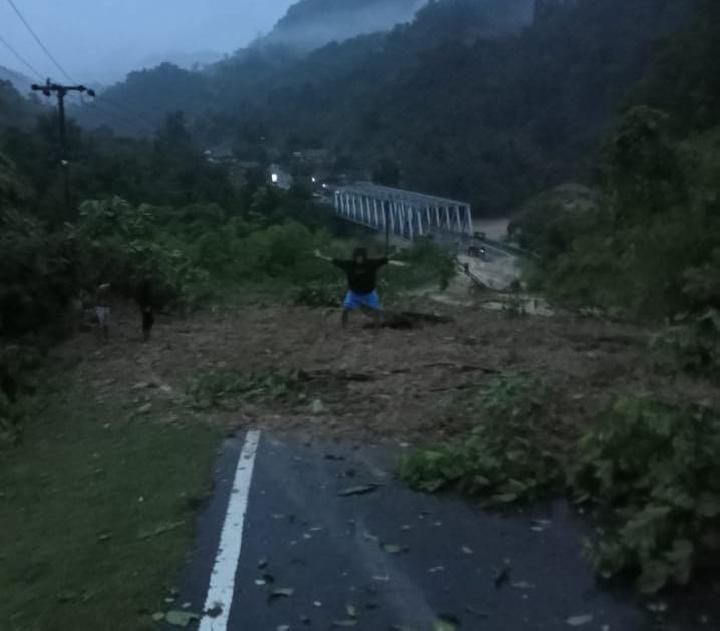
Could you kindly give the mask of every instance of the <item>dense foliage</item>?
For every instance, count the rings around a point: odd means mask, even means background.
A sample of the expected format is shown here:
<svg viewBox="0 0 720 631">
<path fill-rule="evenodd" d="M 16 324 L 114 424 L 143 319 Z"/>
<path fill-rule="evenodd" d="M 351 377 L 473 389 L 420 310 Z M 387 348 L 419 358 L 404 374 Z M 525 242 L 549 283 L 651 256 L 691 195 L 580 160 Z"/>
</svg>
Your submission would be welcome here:
<svg viewBox="0 0 720 631">
<path fill-rule="evenodd" d="M 26 129 L 18 127 L 0 128 L 0 146 L 35 191 L 28 206 L 34 213 L 54 223 L 77 219 L 76 208 L 81 201 L 107 195 L 117 195 L 134 203 L 185 205 L 197 202 L 213 202 L 229 207 L 235 204 L 235 193 L 224 170 L 208 162 L 196 149 L 187 130 L 182 113 L 170 113 L 159 127 L 153 140 L 133 140 L 114 136 L 107 128 L 87 134 L 71 121 L 68 126 L 68 167 L 72 200 L 69 208 L 65 205 L 59 161 L 58 125 L 54 114 L 40 117 L 34 128 Z"/>
<path fill-rule="evenodd" d="M 514 224 L 515 235 L 540 256 L 536 280 L 558 299 L 566 303 L 655 318 L 687 314 L 700 318 L 720 303 L 717 264 L 720 241 L 720 181 L 716 178 L 720 163 L 720 120 L 712 106 L 720 96 L 720 87 L 714 79 L 720 72 L 720 59 L 715 48 L 720 37 L 720 5 L 705 2 L 694 26 L 662 46 L 657 67 L 633 98 L 645 100 L 649 105 L 633 105 L 606 144 L 605 163 L 600 193 L 589 205 L 579 198 L 573 203 L 536 203 Z M 686 68 L 682 85 L 672 79 Z M 693 71 L 687 64 L 692 59 Z"/>
</svg>

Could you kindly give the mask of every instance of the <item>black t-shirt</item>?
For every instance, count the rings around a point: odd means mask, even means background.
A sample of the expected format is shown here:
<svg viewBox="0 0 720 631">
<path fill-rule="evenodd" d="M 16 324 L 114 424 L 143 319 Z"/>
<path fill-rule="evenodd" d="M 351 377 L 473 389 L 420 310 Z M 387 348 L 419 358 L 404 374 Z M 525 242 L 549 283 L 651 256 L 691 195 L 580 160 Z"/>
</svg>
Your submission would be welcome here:
<svg viewBox="0 0 720 631">
<path fill-rule="evenodd" d="M 383 258 L 379 259 L 365 259 L 362 263 L 358 263 L 354 260 L 347 260 L 333 259 L 332 263 L 346 273 L 350 290 L 359 294 L 367 294 L 372 292 L 376 289 L 377 279 L 377 270 L 388 263 L 388 258 Z"/>
</svg>

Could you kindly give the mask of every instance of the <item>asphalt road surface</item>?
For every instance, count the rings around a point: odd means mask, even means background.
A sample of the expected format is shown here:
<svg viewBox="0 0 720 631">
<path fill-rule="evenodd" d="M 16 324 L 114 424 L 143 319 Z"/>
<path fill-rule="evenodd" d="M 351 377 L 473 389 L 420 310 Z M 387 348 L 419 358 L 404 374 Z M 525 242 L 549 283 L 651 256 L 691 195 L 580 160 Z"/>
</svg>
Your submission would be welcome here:
<svg viewBox="0 0 720 631">
<path fill-rule="evenodd" d="M 386 448 L 304 442 L 295 438 L 251 433 L 228 442 L 218 464 L 216 492 L 200 518 L 198 539 L 182 580 L 178 600 L 192 611 L 209 611 L 199 625 L 203 631 L 275 631 L 352 629 L 376 631 L 537 630 L 630 631 L 720 629 L 719 610 L 709 584 L 702 594 L 684 594 L 674 601 L 661 598 L 640 601 L 627 589 L 610 590 L 599 587 L 581 553 L 581 539 L 588 531 L 584 524 L 563 502 L 505 516 L 487 512 L 460 498 L 417 494 L 393 479 L 392 470 L 399 451 Z"/>
</svg>

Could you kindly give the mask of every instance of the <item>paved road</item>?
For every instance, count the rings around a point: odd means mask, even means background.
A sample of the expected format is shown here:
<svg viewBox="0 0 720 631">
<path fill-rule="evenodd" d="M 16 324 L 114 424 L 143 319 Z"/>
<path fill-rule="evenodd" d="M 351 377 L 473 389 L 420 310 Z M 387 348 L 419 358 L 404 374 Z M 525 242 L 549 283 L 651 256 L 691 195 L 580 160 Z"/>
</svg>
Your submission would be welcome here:
<svg viewBox="0 0 720 631">
<path fill-rule="evenodd" d="M 687 620 L 659 623 L 644 606 L 597 587 L 588 566 L 581 558 L 579 540 L 586 530 L 562 503 L 507 517 L 486 513 L 459 498 L 418 495 L 391 479 L 395 454 L 384 448 L 313 444 L 263 434 L 255 457 L 242 542 L 227 623 L 205 621 L 206 628 L 222 631 L 283 631 L 301 629 L 340 629 L 430 631 L 455 627 L 434 626 L 438 618 L 453 622 L 459 630 L 502 631 L 571 629 L 621 631 L 720 629 L 704 597 L 689 596 L 681 604 L 670 603 L 670 613 L 684 608 Z M 216 493 L 200 519 L 200 535 L 184 576 L 178 602 L 191 602 L 191 610 L 200 611 L 207 596 L 228 507 L 239 494 L 231 492 L 244 437 L 228 442 L 219 463 Z M 343 490 L 369 484 L 380 485 L 371 493 L 341 497 Z M 247 478 L 246 464 L 239 463 Z"/>
</svg>

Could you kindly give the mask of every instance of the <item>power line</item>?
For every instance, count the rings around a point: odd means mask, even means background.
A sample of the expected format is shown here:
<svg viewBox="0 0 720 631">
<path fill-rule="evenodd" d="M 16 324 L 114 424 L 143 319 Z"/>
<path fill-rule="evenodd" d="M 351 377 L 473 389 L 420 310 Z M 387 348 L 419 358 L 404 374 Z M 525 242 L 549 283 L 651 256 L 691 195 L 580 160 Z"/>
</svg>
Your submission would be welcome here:
<svg viewBox="0 0 720 631">
<path fill-rule="evenodd" d="M 45 54 L 66 79 L 72 82 L 76 83 L 68 72 L 52 54 L 39 37 L 17 6 L 13 0 L 6 0 L 36 42 Z M 105 102 L 115 108 L 120 110 L 151 130 L 155 131 L 155 125 L 130 109 L 111 100 L 106 97 L 102 97 Z M 106 116 L 110 116 L 115 119 L 120 121 L 131 129 L 135 127 L 134 123 L 129 121 L 125 116 L 120 116 L 106 108 L 101 107 L 96 110 L 103 110 Z M 67 96 L 74 96 L 78 98 L 78 103 L 81 107 L 85 105 L 80 93 L 74 94 L 71 92 L 66 92 Z M 3 41 L 24 64 L 31 68 L 29 63 L 25 62 L 18 53 Z M 42 79 L 42 75 L 36 70 L 32 68 L 35 75 Z"/>
<path fill-rule="evenodd" d="M 43 80 L 43 77 L 39 71 L 23 57 L 13 48 L 14 47 L 0 35 L 0 41 L 17 59 L 20 62 L 32 72 L 38 79 Z"/>
<path fill-rule="evenodd" d="M 7 1 L 33 38 L 47 56 L 68 81 L 77 83 L 53 55 L 45 45 L 22 14 L 13 0 L 7 0 Z M 116 108 L 124 111 L 125 113 L 148 127 L 148 129 L 154 131 L 156 126 L 142 116 L 123 106 L 111 100 L 106 97 L 102 97 L 104 101 Z M 84 105 L 82 99 L 78 93 L 79 105 Z M 42 78 L 40 74 L 35 71 L 38 77 Z"/>
<path fill-rule="evenodd" d="M 33 38 L 57 69 L 62 73 L 65 78 L 74 83 L 76 82 L 49 50 L 41 40 L 17 6 L 13 0 L 7 0 L 11 7 Z M 79 106 L 85 106 L 80 93 L 74 94 L 70 92 L 66 95 L 77 98 L 77 102 Z M 20 55 L 3 40 L 3 41 L 22 62 L 29 67 L 32 66 L 23 60 Z M 42 80 L 42 76 L 38 71 L 33 68 L 33 72 Z"/>
<path fill-rule="evenodd" d="M 52 54 L 37 35 L 18 8 L 13 0 L 7 0 L 9 4 L 25 26 L 28 31 L 40 47 L 56 67 L 68 81 L 75 82 L 73 78 L 68 73 Z"/>
</svg>

